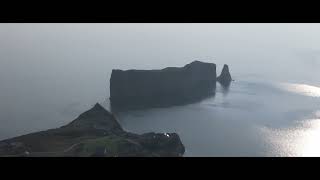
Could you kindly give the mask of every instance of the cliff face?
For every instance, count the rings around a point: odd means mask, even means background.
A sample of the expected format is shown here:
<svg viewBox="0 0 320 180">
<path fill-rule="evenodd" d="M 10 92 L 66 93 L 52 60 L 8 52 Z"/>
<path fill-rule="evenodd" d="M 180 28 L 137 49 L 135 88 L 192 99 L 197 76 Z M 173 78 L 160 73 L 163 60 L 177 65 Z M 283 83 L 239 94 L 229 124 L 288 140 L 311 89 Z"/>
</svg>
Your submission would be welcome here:
<svg viewBox="0 0 320 180">
<path fill-rule="evenodd" d="M 191 102 L 213 94 L 216 86 L 216 65 L 212 63 L 206 63 L 198 61 L 195 61 L 181 68 L 175 67 L 170 67 L 160 70 L 129 70 L 125 71 L 121 70 L 113 70 L 111 75 L 110 84 L 110 96 L 111 106 L 115 109 L 141 107 L 155 107 L 181 104 Z"/>
<path fill-rule="evenodd" d="M 124 131 L 114 116 L 97 103 L 93 108 L 83 113 L 73 121 L 67 125 L 59 128 L 29 134 L 1 141 L 0 142 L 0 156 L 29 156 L 33 157 L 38 156 L 42 157 L 53 156 L 79 156 L 81 157 L 94 156 L 108 157 L 121 156 L 183 156 L 185 149 L 179 137 L 176 133 L 148 133 L 140 135 Z"/>
</svg>

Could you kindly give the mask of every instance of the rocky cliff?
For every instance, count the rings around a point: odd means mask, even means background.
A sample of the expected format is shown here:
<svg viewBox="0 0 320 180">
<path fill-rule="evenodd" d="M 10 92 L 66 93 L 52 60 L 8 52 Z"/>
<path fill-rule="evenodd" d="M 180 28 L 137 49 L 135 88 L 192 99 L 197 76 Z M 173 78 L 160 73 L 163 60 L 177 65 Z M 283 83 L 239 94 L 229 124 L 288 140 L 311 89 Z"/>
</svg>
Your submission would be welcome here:
<svg viewBox="0 0 320 180">
<path fill-rule="evenodd" d="M 110 97 L 111 105 L 113 110 L 137 108 L 142 107 L 157 107 L 182 104 L 195 101 L 208 96 L 214 94 L 216 85 L 216 65 L 212 63 L 208 63 L 197 61 L 195 61 L 182 67 L 169 67 L 164 69 L 158 70 L 113 70 L 111 75 L 110 84 Z"/>
<path fill-rule="evenodd" d="M 0 142 L 0 156 L 29 156 L 33 157 L 38 156 L 74 156 L 78 157 L 97 156 L 102 157 L 133 156 L 161 157 L 162 156 L 183 156 L 185 149 L 178 135 L 174 133 L 148 133 L 140 135 L 127 132 L 123 130 L 113 114 L 104 109 L 101 105 L 96 104 L 93 108 L 83 113 L 73 121 L 67 125 L 59 128 L 29 134 L 1 141 Z"/>
</svg>

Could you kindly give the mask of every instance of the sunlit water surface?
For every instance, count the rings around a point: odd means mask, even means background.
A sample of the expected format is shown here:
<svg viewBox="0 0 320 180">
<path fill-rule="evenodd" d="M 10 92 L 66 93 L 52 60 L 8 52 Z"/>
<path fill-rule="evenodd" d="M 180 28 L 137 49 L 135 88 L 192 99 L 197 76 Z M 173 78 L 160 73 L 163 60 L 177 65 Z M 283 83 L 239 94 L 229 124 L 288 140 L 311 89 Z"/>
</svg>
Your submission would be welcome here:
<svg viewBox="0 0 320 180">
<path fill-rule="evenodd" d="M 142 133 L 151 131 L 162 132 L 178 132 L 187 150 L 185 156 L 320 156 L 320 145 L 319 141 L 320 135 L 320 115 L 318 99 L 320 92 L 318 87 L 302 84 L 278 83 L 265 83 L 239 80 L 232 83 L 230 89 L 225 89 L 218 85 L 216 95 L 201 102 L 189 105 L 129 112 L 121 113 L 117 115 L 124 128 L 133 132 Z"/>
</svg>

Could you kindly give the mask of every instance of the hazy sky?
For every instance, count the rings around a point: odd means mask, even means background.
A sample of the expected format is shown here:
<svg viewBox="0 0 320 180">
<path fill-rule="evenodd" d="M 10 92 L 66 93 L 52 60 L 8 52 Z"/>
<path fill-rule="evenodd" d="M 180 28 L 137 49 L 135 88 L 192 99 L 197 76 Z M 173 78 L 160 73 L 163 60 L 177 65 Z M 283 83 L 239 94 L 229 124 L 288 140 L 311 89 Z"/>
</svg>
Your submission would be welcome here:
<svg viewBox="0 0 320 180">
<path fill-rule="evenodd" d="M 14 133 L 12 129 L 18 127 L 23 132 L 32 129 L 48 127 L 61 122 L 61 113 L 76 115 L 78 111 L 86 109 L 90 105 L 109 97 L 109 83 L 110 73 L 113 68 L 128 69 L 132 68 L 141 69 L 155 69 L 170 66 L 182 66 L 194 60 L 199 60 L 217 63 L 219 72 L 224 63 L 229 64 L 231 72 L 235 77 L 239 77 L 252 74 L 271 80 L 287 81 L 307 81 L 319 85 L 318 72 L 320 49 L 320 24 L 179 24 L 6 24 L 2 23 L 0 28 L 0 125 L 3 136 Z M 26 125 L 19 122 L 26 122 L 29 127 L 20 127 Z M 70 121 L 66 115 L 64 121 Z M 50 121 L 47 120 L 46 116 L 50 116 Z"/>
</svg>

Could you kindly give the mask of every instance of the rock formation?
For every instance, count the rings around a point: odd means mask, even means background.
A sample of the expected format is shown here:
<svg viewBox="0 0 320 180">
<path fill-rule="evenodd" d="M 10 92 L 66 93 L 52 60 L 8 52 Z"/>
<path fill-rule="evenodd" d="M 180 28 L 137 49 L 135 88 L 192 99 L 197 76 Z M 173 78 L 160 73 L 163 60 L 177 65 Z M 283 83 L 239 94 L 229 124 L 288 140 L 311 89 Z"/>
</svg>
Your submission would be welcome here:
<svg viewBox="0 0 320 180">
<path fill-rule="evenodd" d="M 177 105 L 196 101 L 215 93 L 216 81 L 216 65 L 212 63 L 208 63 L 197 61 L 195 61 L 180 68 L 178 67 L 170 67 L 160 70 L 113 70 L 111 75 L 110 84 L 110 98 L 112 110 L 127 109 L 145 107 L 159 107 L 164 106 Z"/>
<path fill-rule="evenodd" d="M 82 157 L 93 156 L 113 157 L 118 156 L 183 156 L 185 149 L 179 137 L 176 133 L 148 133 L 140 135 L 127 132 L 123 130 L 113 114 L 104 109 L 101 105 L 96 104 L 93 108 L 83 113 L 73 121 L 67 125 L 59 128 L 29 134 L 5 140 L 0 142 L 0 156 L 78 156 Z"/>
<path fill-rule="evenodd" d="M 217 79 L 222 85 L 227 86 L 229 85 L 232 80 L 229 70 L 228 65 L 225 64 L 223 67 L 222 71 L 220 75 Z"/>
</svg>

